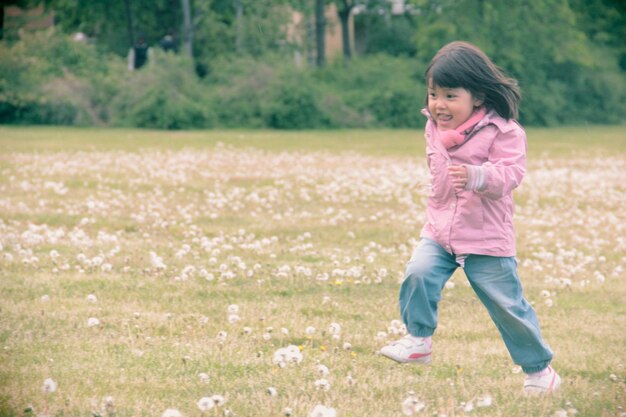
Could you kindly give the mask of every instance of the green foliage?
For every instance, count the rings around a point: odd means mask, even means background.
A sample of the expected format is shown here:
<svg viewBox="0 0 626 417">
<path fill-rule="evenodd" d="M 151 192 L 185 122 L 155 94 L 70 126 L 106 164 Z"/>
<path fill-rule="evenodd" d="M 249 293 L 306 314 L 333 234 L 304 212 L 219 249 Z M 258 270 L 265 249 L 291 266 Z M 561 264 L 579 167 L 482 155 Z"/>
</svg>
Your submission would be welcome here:
<svg viewBox="0 0 626 417">
<path fill-rule="evenodd" d="M 357 32 L 361 37 L 356 49 L 362 53 L 349 60 L 340 58 L 320 69 L 295 64 L 292 54 L 296 50 L 302 57 L 312 48 L 305 32 L 306 20 L 300 23 L 301 46 L 288 34 L 287 25 L 296 9 L 310 17 L 312 5 L 302 0 L 281 0 L 273 2 L 218 0 L 191 3 L 194 27 L 193 62 L 163 53 L 155 44 L 172 28 L 176 36 L 182 18 L 179 0 L 134 0 L 130 3 L 134 34 L 145 37 L 153 53 L 147 67 L 129 73 L 124 59 L 130 43 L 125 2 L 58 0 L 46 0 L 46 5 L 55 11 L 56 28 L 33 33 L 21 32 L 18 39 L 0 41 L 0 123 L 19 123 L 128 126 L 171 129 L 223 127 L 295 129 L 391 127 L 419 127 L 425 121 L 418 111 L 424 106 L 423 70 L 436 51 L 447 42 L 460 39 L 475 43 L 520 83 L 523 98 L 519 120 L 526 125 L 545 125 L 595 123 L 623 123 L 626 112 L 626 53 L 624 47 L 624 5 L 616 0 L 544 0 L 529 2 L 512 2 L 460 0 L 406 0 L 409 7 L 404 15 L 392 15 L 387 0 L 354 1 L 366 9 L 354 18 Z M 71 41 L 70 33 L 79 30 L 91 37 L 89 43 Z M 239 18 L 235 4 L 243 5 L 243 14 Z"/>
<path fill-rule="evenodd" d="M 92 45 L 72 41 L 68 36 L 49 30 L 24 35 L 20 41 L 9 47 L 5 44 L 0 44 L 0 74 L 4 74 L 0 83 L 0 121 L 7 123 L 95 124 L 102 124 L 108 119 L 106 106 L 115 91 L 115 79 L 109 76 L 114 70 L 120 67 L 114 60 L 110 61 Z"/>
<path fill-rule="evenodd" d="M 310 88 L 313 86 L 310 77 L 295 77 L 293 73 L 292 75 L 284 78 L 272 89 L 272 93 L 266 113 L 267 124 L 272 128 L 287 129 L 312 128 L 329 127 L 330 121 L 321 105 L 321 100 L 320 95 L 315 88 Z"/>
<path fill-rule="evenodd" d="M 215 63 L 215 75 L 204 78 L 219 106 L 214 107 L 218 117 L 219 125 L 227 127 L 269 127 L 283 129 L 386 126 L 399 127 L 413 127 L 420 124 L 422 118 L 419 112 L 423 90 L 417 69 L 421 67 L 413 60 L 405 58 L 395 58 L 381 55 L 355 59 L 349 62 L 338 61 L 318 70 L 299 67 L 285 60 L 283 56 L 273 56 L 264 62 L 247 57 Z"/>
<path fill-rule="evenodd" d="M 162 129 L 180 129 L 203 128 L 212 127 L 214 116 L 204 102 L 206 98 L 202 86 L 198 80 L 190 61 L 184 58 L 168 53 L 160 53 L 156 51 L 149 64 L 140 70 L 128 73 L 123 79 L 123 87 L 112 104 L 111 109 L 115 123 L 121 125 Z"/>
</svg>

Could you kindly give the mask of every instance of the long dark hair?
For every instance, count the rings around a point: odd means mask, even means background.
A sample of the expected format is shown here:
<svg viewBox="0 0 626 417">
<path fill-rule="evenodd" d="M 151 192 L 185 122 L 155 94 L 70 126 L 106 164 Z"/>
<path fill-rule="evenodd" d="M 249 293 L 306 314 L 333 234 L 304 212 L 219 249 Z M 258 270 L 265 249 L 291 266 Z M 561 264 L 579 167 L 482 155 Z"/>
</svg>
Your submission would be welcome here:
<svg viewBox="0 0 626 417">
<path fill-rule="evenodd" d="M 425 73 L 426 83 L 445 88 L 463 88 L 467 90 L 476 98 L 482 99 L 486 108 L 495 110 L 501 116 L 506 119 L 516 119 L 518 115 L 518 109 L 521 96 L 517 81 L 506 76 L 503 71 L 492 62 L 478 47 L 466 42 L 456 41 L 446 45 L 439 50 L 432 60 Z M 426 104 L 429 99 L 426 95 Z"/>
</svg>

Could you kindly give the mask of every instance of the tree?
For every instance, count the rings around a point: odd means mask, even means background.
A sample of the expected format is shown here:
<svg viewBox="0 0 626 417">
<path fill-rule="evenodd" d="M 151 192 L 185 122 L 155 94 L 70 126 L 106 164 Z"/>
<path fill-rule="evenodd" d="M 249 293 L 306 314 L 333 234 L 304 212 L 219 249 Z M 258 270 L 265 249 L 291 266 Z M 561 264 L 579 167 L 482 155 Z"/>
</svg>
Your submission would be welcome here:
<svg viewBox="0 0 626 417">
<path fill-rule="evenodd" d="M 349 25 L 349 21 L 351 13 L 356 4 L 355 3 L 356 0 L 336 0 L 337 7 L 337 11 L 341 26 L 342 38 L 342 45 L 344 58 L 350 59 L 352 55 L 351 49 L 351 45 Z"/>
<path fill-rule="evenodd" d="M 183 15 L 183 25 L 182 29 L 183 39 L 183 49 L 187 56 L 193 59 L 193 34 L 192 15 L 191 8 L 189 0 L 181 0 L 182 11 Z"/>
<path fill-rule="evenodd" d="M 318 67 L 323 67 L 325 64 L 325 29 L 326 25 L 325 18 L 325 0 L 315 0 L 315 9 L 316 31 L 316 48 L 317 52 L 316 63 Z"/>
<path fill-rule="evenodd" d="M 54 11 L 56 25 L 66 32 L 79 31 L 83 32 L 93 39 L 101 46 L 120 55 L 125 55 L 130 47 L 136 42 L 138 36 L 143 37 L 149 45 L 155 45 L 166 33 L 169 28 L 181 28 L 182 16 L 182 9 L 180 0 L 126 0 L 122 1 L 98 0 L 92 0 L 88 2 L 80 0 L 43 0 L 46 8 Z"/>
</svg>

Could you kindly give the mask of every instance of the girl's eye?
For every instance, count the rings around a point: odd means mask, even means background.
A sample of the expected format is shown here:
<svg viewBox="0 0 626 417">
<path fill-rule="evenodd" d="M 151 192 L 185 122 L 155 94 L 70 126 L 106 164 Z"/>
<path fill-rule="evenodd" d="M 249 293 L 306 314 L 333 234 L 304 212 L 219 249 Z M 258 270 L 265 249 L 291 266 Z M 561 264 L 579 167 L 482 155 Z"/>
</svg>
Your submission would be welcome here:
<svg viewBox="0 0 626 417">
<path fill-rule="evenodd" d="M 447 97 L 448 99 L 452 99 L 456 97 L 456 96 L 452 94 L 448 94 Z"/>
</svg>

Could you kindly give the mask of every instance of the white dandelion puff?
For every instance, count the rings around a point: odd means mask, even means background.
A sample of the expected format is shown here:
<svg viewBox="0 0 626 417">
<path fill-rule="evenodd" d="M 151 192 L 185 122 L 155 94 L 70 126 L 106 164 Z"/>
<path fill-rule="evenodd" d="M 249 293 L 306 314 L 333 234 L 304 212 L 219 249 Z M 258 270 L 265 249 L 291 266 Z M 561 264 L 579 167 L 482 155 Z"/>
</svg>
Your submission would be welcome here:
<svg viewBox="0 0 626 417">
<path fill-rule="evenodd" d="M 229 305 L 227 310 L 229 314 L 238 314 L 239 312 L 239 306 L 236 304 L 233 304 Z"/>
<path fill-rule="evenodd" d="M 213 409 L 215 405 L 214 400 L 210 397 L 202 397 L 197 403 L 198 409 L 203 412 L 209 411 Z"/>
<path fill-rule="evenodd" d="M 182 417 L 182 414 L 177 409 L 169 408 L 171 409 L 167 409 L 162 413 L 161 417 Z"/>
<path fill-rule="evenodd" d="M 466 413 L 472 412 L 474 409 L 474 405 L 472 401 L 468 401 L 467 403 L 462 404 L 462 410 Z"/>
<path fill-rule="evenodd" d="M 426 406 L 424 402 L 418 400 L 413 393 L 410 393 L 408 397 L 402 402 L 402 413 L 407 416 L 411 416 L 424 410 Z"/>
<path fill-rule="evenodd" d="M 226 402 L 226 400 L 224 396 L 217 394 L 216 394 L 211 397 L 216 407 L 222 407 Z"/>
<path fill-rule="evenodd" d="M 297 346 L 293 345 L 289 345 L 288 347 L 281 348 L 275 351 L 273 358 L 273 363 L 278 366 L 282 368 L 291 363 L 299 364 L 303 358 L 302 354 Z"/>
<path fill-rule="evenodd" d="M 317 373 L 324 377 L 329 375 L 330 372 L 328 367 L 322 364 L 318 364 L 316 367 Z"/>
<path fill-rule="evenodd" d="M 158 271 L 162 271 L 168 268 L 164 262 L 163 262 L 162 258 L 158 256 L 155 252 L 152 251 L 148 254 L 150 254 L 150 263 L 152 267 L 153 268 Z"/>
<path fill-rule="evenodd" d="M 52 378 L 48 378 L 44 380 L 43 384 L 42 389 L 44 393 L 49 394 L 55 392 L 57 389 L 57 384 Z"/>
<path fill-rule="evenodd" d="M 90 327 L 96 327 L 100 325 L 101 324 L 100 320 L 94 317 L 90 317 L 87 321 L 87 326 Z"/>
<path fill-rule="evenodd" d="M 348 375 L 345 380 L 345 381 L 348 386 L 352 386 L 356 384 L 356 379 L 350 374 L 348 374 Z"/>
<path fill-rule="evenodd" d="M 277 395 L 277 389 L 274 387 L 268 387 L 266 391 L 268 395 L 270 395 L 272 397 L 276 397 Z"/>
<path fill-rule="evenodd" d="M 341 327 L 338 323 L 334 322 L 330 324 L 328 330 L 330 334 L 335 335 L 339 335 L 341 332 Z"/>
<path fill-rule="evenodd" d="M 319 390 L 325 391 L 329 391 L 331 387 L 330 383 L 327 379 L 323 378 L 319 379 L 314 382 L 315 387 Z"/>
<path fill-rule="evenodd" d="M 485 394 L 477 398 L 476 405 L 478 407 L 487 407 L 491 406 L 493 402 L 492 398 L 490 394 Z"/>
<path fill-rule="evenodd" d="M 309 414 L 309 417 L 336 417 L 337 413 L 336 409 L 319 404 L 317 404 Z"/>
<path fill-rule="evenodd" d="M 209 383 L 210 379 L 209 375 L 206 373 L 202 372 L 198 374 L 198 376 L 201 382 L 205 383 Z"/>
<path fill-rule="evenodd" d="M 87 301 L 92 303 L 96 303 L 98 300 L 96 296 L 97 295 L 92 294 L 88 294 L 86 298 Z"/>
</svg>

